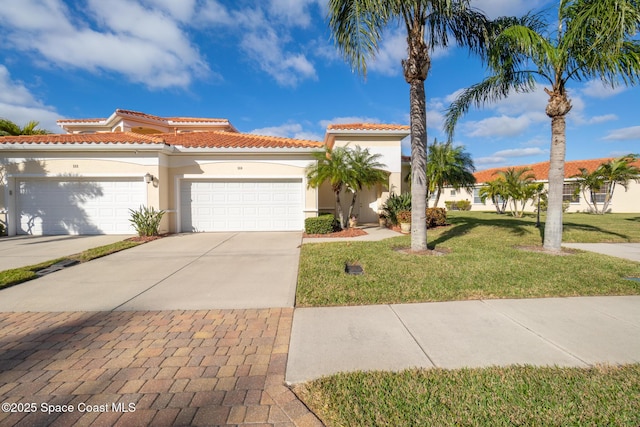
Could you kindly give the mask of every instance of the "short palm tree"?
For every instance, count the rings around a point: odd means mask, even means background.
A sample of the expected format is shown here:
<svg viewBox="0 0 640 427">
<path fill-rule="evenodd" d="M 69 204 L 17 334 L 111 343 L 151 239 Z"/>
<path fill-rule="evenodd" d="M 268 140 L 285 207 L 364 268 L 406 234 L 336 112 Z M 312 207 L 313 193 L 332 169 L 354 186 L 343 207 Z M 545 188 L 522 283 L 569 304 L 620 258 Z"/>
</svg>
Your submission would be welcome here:
<svg viewBox="0 0 640 427">
<path fill-rule="evenodd" d="M 434 206 L 437 207 L 440 197 L 445 186 L 453 187 L 457 191 L 463 188 L 472 192 L 476 181 L 474 174 L 475 168 L 472 158 L 469 153 L 465 152 L 463 146 L 458 146 L 454 147 L 451 142 L 439 143 L 435 139 L 433 144 L 429 146 L 427 161 L 427 177 L 429 194 L 436 193 Z"/>
<path fill-rule="evenodd" d="M 494 205 L 498 214 L 502 214 L 505 213 L 507 205 L 509 199 L 505 180 L 500 177 L 493 180 L 485 182 L 479 189 L 479 197 L 484 204 L 487 199 L 490 199 Z"/>
<path fill-rule="evenodd" d="M 336 210 L 336 216 L 342 227 L 347 227 L 348 223 L 344 215 L 340 198 L 341 192 L 345 189 L 352 192 L 352 198 L 349 210 L 349 217 L 352 216 L 358 192 L 363 188 L 386 182 L 388 177 L 382 169 L 384 165 L 378 162 L 380 154 L 372 154 L 366 149 L 362 149 L 358 145 L 354 150 L 347 147 L 336 147 L 332 148 L 327 146 L 323 151 L 314 152 L 313 155 L 316 161 L 307 168 L 307 179 L 309 187 L 317 188 L 325 182 L 329 183 L 335 196 Z"/>
<path fill-rule="evenodd" d="M 21 128 L 20 126 L 13 122 L 9 120 L 5 119 L 0 119 L 0 136 L 8 136 L 31 135 L 38 135 L 49 134 L 50 132 L 46 130 L 42 129 L 38 129 L 39 122 L 35 121 L 31 121 Z"/>
<path fill-rule="evenodd" d="M 640 182 L 640 168 L 631 164 L 638 160 L 638 156 L 633 154 L 629 154 L 602 164 L 597 168 L 591 172 L 584 168 L 580 168 L 580 174 L 574 175 L 580 188 L 583 192 L 584 199 L 594 213 L 598 214 L 602 214 L 606 213 L 611 202 L 613 194 L 617 183 L 627 190 L 630 181 Z M 602 203 L 602 209 L 598 208 L 599 199 L 598 195 L 604 195 L 601 199 Z"/>
<path fill-rule="evenodd" d="M 536 194 L 537 187 L 534 182 L 536 176 L 531 172 L 531 168 L 509 168 L 503 171 L 497 173 L 504 182 L 507 197 L 511 204 L 511 211 L 513 216 L 522 218 L 527 201 L 531 200 Z"/>
<path fill-rule="evenodd" d="M 356 148 L 349 150 L 349 167 L 351 171 L 351 177 L 346 184 L 348 188 L 352 193 L 352 199 L 350 204 L 348 218 L 354 217 L 354 210 L 357 198 L 358 192 L 365 188 L 370 188 L 378 184 L 386 185 L 388 181 L 388 174 L 384 171 L 385 165 L 379 162 L 381 154 L 371 154 L 368 149 L 363 149 L 359 146 L 354 147 Z"/>
<path fill-rule="evenodd" d="M 544 249 L 551 251 L 560 251 L 562 240 L 562 207 L 566 142 L 566 128 L 565 119 L 572 107 L 567 91 L 567 85 L 571 80 L 580 81 L 597 78 L 612 87 L 621 84 L 629 85 L 638 83 L 640 67 L 640 44 L 636 37 L 640 24 L 640 4 L 635 0 L 559 0 L 557 26 L 547 26 L 534 15 L 519 25 L 511 25 L 497 33 L 491 44 L 486 57 L 491 75 L 481 82 L 463 91 L 450 107 L 447 114 L 446 127 L 451 136 L 457 121 L 473 105 L 478 106 L 507 96 L 512 91 L 531 91 L 538 81 L 546 84 L 545 91 L 549 96 L 546 113 L 551 120 L 551 142 L 547 217 L 544 232 Z"/>
<path fill-rule="evenodd" d="M 427 249 L 426 221 L 426 197 L 427 193 L 426 160 L 427 141 L 425 83 L 431 64 L 431 53 L 434 48 L 448 46 L 453 38 L 458 45 L 466 46 L 475 51 L 480 51 L 487 38 L 486 22 L 485 16 L 469 7 L 469 0 L 329 0 L 329 23 L 335 42 L 353 69 L 366 76 L 367 63 L 378 51 L 383 31 L 387 26 L 398 23 L 406 29 L 408 58 L 402 61 L 404 77 L 410 87 L 411 166 L 412 172 L 412 224 L 411 249 L 417 251 Z"/>
</svg>

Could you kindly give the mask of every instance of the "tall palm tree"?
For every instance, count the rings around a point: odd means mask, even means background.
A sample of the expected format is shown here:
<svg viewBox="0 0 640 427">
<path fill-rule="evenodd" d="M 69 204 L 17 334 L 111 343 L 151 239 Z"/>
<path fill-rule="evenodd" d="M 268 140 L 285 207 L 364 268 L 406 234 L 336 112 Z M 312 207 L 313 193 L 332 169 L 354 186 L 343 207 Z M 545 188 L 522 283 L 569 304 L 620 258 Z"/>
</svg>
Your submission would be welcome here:
<svg viewBox="0 0 640 427">
<path fill-rule="evenodd" d="M 436 208 L 442 192 L 445 186 L 453 187 L 457 191 L 463 188 L 472 192 L 476 181 L 474 174 L 475 168 L 472 158 L 469 153 L 465 152 L 463 146 L 458 146 L 454 147 L 451 142 L 439 143 L 435 139 L 433 144 L 429 146 L 427 161 L 427 178 L 429 194 L 436 193 L 434 205 Z"/>
<path fill-rule="evenodd" d="M 378 161 L 382 154 L 371 154 L 368 149 L 363 149 L 359 146 L 356 146 L 355 149 L 349 150 L 349 165 L 351 176 L 349 180 L 346 184 L 348 188 L 352 193 L 352 199 L 349 209 L 348 218 L 354 217 L 354 210 L 357 198 L 358 192 L 365 188 L 370 188 L 378 184 L 385 184 L 388 180 L 388 174 L 382 169 L 386 166 Z"/>
<path fill-rule="evenodd" d="M 13 122 L 9 120 L 0 118 L 0 136 L 7 136 L 30 135 L 38 135 L 49 134 L 50 132 L 46 130 L 42 129 L 37 129 L 39 122 L 37 121 L 31 121 L 21 128 L 20 126 Z"/>
<path fill-rule="evenodd" d="M 507 96 L 512 91 L 531 91 L 539 81 L 545 84 L 545 92 L 550 96 L 545 111 L 551 121 L 551 142 L 547 217 L 544 232 L 544 249 L 551 251 L 560 251 L 562 240 L 562 204 L 566 142 L 566 128 L 565 119 L 572 106 L 567 93 L 567 85 L 571 80 L 580 81 L 597 78 L 611 87 L 621 84 L 630 85 L 638 83 L 640 67 L 640 44 L 635 37 L 640 26 L 640 4 L 635 0 L 559 0 L 557 23 L 553 29 L 545 25 L 535 16 L 525 19 L 522 24 L 509 26 L 498 33 L 492 41 L 486 57 L 491 75 L 481 82 L 467 89 L 452 103 L 447 114 L 446 127 L 451 136 L 457 121 L 473 105 L 478 106 Z"/>
<path fill-rule="evenodd" d="M 468 47 L 473 51 L 481 51 L 486 39 L 486 22 L 485 16 L 469 7 L 469 0 L 329 0 L 329 25 L 337 45 L 354 70 L 365 76 L 367 71 L 367 61 L 375 56 L 378 51 L 383 31 L 389 24 L 399 24 L 406 29 L 408 58 L 402 61 L 404 77 L 410 87 L 410 108 L 412 192 L 412 224 L 411 247 L 414 251 L 427 250 L 426 231 L 426 197 L 427 191 L 426 168 L 427 132 L 426 101 L 424 84 L 431 65 L 431 53 L 434 48 L 448 46 L 452 37 L 457 44 Z"/>
</svg>

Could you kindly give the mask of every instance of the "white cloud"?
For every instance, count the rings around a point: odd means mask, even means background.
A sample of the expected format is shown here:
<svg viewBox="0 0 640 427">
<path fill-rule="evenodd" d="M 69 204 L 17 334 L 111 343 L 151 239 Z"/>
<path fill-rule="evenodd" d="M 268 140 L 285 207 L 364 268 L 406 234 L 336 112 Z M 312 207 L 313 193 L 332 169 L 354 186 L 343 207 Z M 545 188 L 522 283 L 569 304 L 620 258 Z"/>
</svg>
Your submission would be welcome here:
<svg viewBox="0 0 640 427">
<path fill-rule="evenodd" d="M 599 98 L 601 99 L 611 97 L 623 92 L 627 89 L 625 86 L 617 86 L 613 88 L 609 85 L 605 85 L 601 80 L 591 80 L 586 82 L 584 86 L 581 91 L 585 95 L 590 97 Z"/>
<path fill-rule="evenodd" d="M 500 16 L 520 16 L 531 10 L 539 7 L 545 4 L 547 0 L 471 0 L 471 5 L 476 8 L 484 12 L 489 18 L 494 19 Z"/>
<path fill-rule="evenodd" d="M 53 132 L 61 132 L 61 129 L 57 126 L 56 121 L 61 116 L 56 112 L 54 107 L 48 106 L 36 98 L 22 82 L 12 80 L 8 69 L 4 66 L 0 64 L 0 117 L 10 120 L 21 126 L 30 121 L 34 120 L 39 122 L 39 128 L 46 129 Z"/>
<path fill-rule="evenodd" d="M 535 156 L 548 155 L 548 150 L 544 150 L 539 148 L 517 148 L 513 149 L 509 149 L 497 151 L 489 156 L 475 158 L 474 161 L 476 168 L 481 169 L 486 169 L 503 166 L 513 166 L 516 162 L 512 159 L 517 158 L 530 157 Z"/>
<path fill-rule="evenodd" d="M 517 117 L 512 117 L 504 115 L 492 117 L 477 121 L 469 121 L 463 124 L 462 128 L 465 135 L 472 137 L 511 137 L 520 135 L 526 131 L 533 123 L 540 121 L 541 116 L 531 115 L 521 115 Z"/>
<path fill-rule="evenodd" d="M 254 129 L 248 133 L 269 136 L 274 136 L 298 139 L 321 141 L 323 140 L 323 136 L 312 132 L 306 131 L 301 124 L 292 122 L 277 126 Z"/>
<path fill-rule="evenodd" d="M 588 121 L 589 124 L 598 124 L 610 121 L 618 120 L 618 116 L 614 114 L 604 114 L 606 115 L 595 116 L 590 118 Z"/>
<path fill-rule="evenodd" d="M 616 141 L 633 140 L 640 140 L 640 126 L 633 126 L 631 127 L 621 128 L 610 131 L 603 139 L 606 140 Z"/>
<path fill-rule="evenodd" d="M 59 0 L 38 1 L 25 0 L 0 8 L 0 17 L 6 24 L 6 36 L 14 48 L 37 55 L 40 60 L 65 68 L 77 68 L 95 72 L 106 71 L 121 74 L 133 82 L 140 83 L 152 88 L 160 88 L 189 85 L 194 77 L 208 73 L 208 67 L 172 14 L 179 13 L 174 7 L 168 15 L 166 8 L 167 1 L 156 1 L 146 7 L 137 2 L 114 0 L 107 3 L 94 0 L 89 1 L 84 9 L 85 15 L 93 20 L 83 19 L 82 15 L 74 14 Z M 189 3 L 184 3 L 183 15 L 188 15 Z M 162 3 L 164 10 L 153 8 L 156 3 Z"/>
</svg>

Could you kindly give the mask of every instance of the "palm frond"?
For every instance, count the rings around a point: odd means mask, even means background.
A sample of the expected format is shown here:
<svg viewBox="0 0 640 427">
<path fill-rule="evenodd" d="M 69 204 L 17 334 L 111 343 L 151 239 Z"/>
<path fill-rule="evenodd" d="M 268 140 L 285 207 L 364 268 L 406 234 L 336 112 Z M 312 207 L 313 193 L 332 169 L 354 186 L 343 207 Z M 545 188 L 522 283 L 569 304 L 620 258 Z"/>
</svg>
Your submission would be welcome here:
<svg viewBox="0 0 640 427">
<path fill-rule="evenodd" d="M 352 69 L 365 76 L 367 72 L 367 60 L 375 57 L 379 49 L 379 44 L 382 37 L 382 32 L 393 15 L 393 1 L 377 0 L 329 0 L 329 24 L 334 42 L 342 53 L 345 60 L 351 65 Z"/>
</svg>

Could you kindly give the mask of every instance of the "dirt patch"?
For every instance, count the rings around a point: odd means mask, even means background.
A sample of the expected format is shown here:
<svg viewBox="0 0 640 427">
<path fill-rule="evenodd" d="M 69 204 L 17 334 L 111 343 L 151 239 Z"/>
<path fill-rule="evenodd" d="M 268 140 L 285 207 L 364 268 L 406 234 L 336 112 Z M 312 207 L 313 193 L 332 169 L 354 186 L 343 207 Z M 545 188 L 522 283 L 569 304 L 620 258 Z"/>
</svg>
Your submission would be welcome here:
<svg viewBox="0 0 640 427">
<path fill-rule="evenodd" d="M 419 251 L 414 251 L 407 247 L 396 247 L 393 251 L 409 255 L 433 256 L 443 256 L 448 254 L 452 252 L 450 248 L 444 248 L 446 247 L 438 248 L 432 248 L 434 249 L 428 248 L 427 250 Z"/>
<path fill-rule="evenodd" d="M 169 235 L 170 234 L 161 234 L 163 235 L 149 236 L 136 236 L 126 239 L 126 241 L 140 242 L 144 243 L 155 240 L 160 239 Z"/>
<path fill-rule="evenodd" d="M 369 234 L 365 230 L 358 228 L 350 228 L 337 232 L 325 234 L 309 234 L 303 233 L 303 237 L 308 238 L 328 238 L 351 237 L 356 237 L 365 235 Z"/>
<path fill-rule="evenodd" d="M 544 253 L 549 255 L 560 256 L 566 256 L 575 254 L 580 251 L 574 249 L 568 248 L 562 248 L 561 251 L 555 252 L 557 251 L 551 251 L 545 250 L 543 246 L 515 246 L 516 249 L 524 251 L 533 252 Z"/>
</svg>

